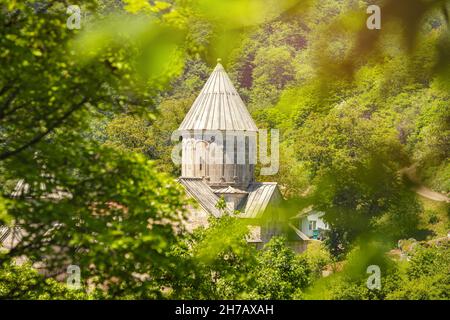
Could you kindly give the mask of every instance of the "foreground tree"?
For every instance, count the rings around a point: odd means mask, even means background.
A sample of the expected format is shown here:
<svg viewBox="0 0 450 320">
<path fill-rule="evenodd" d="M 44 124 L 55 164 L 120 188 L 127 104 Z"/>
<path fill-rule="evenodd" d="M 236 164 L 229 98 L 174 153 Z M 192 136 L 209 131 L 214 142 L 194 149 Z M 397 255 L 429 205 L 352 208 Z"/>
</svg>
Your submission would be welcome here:
<svg viewBox="0 0 450 320">
<path fill-rule="evenodd" d="M 0 252 L 0 263 L 6 267 L 16 256 L 26 256 L 30 263 L 41 262 L 48 271 L 65 270 L 66 265 L 73 264 L 80 266 L 83 285 L 98 292 L 99 297 L 155 297 L 161 294 L 155 283 L 161 270 L 174 268 L 177 263 L 166 254 L 166 249 L 177 241 L 176 235 L 181 229 L 178 223 L 183 215 L 183 195 L 174 180 L 156 172 L 153 164 L 142 156 L 103 146 L 92 140 L 92 121 L 99 114 L 122 112 L 147 116 L 154 97 L 182 67 L 182 52 L 177 45 L 184 39 L 173 33 L 175 29 L 170 22 L 163 26 L 158 22 L 162 8 L 157 6 L 140 16 L 132 16 L 125 12 L 121 12 L 121 20 L 104 14 L 94 1 L 85 1 L 81 9 L 90 11 L 98 20 L 83 21 L 83 26 L 89 26 L 88 30 L 80 32 L 67 28 L 64 0 L 45 3 L 41 9 L 40 2 L 6 1 L 0 6 L 1 42 L 2 49 L 0 79 L 0 177 L 2 187 L 0 222 L 20 227 L 23 236 L 19 244 L 8 251 Z M 172 55 L 173 59 L 163 58 L 166 54 Z M 16 268 L 11 268 L 12 272 L 22 272 Z M 20 179 L 22 187 L 15 187 Z"/>
</svg>

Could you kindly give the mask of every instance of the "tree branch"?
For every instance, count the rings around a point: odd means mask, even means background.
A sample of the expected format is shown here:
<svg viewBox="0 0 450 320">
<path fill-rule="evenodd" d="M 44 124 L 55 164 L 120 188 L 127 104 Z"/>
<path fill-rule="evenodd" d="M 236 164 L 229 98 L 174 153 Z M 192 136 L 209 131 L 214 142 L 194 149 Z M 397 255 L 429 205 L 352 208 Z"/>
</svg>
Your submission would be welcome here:
<svg viewBox="0 0 450 320">
<path fill-rule="evenodd" d="M 19 90 L 15 90 L 7 97 L 5 102 L 3 104 L 0 109 L 0 120 L 4 118 L 6 114 L 7 115 L 12 113 L 18 108 L 13 108 L 12 112 L 10 112 L 6 113 L 5 111 L 12 103 L 16 97 L 17 95 L 17 91 Z"/>
<path fill-rule="evenodd" d="M 8 112 L 4 112 L 0 111 L 0 121 L 2 121 L 6 119 L 6 118 L 20 109 L 21 109 L 27 105 L 25 104 L 20 104 L 15 107 Z"/>
<path fill-rule="evenodd" d="M 37 135 L 32 139 L 23 145 L 11 151 L 7 151 L 0 154 L 0 161 L 4 160 L 21 152 L 27 148 L 37 143 L 46 136 L 59 126 L 68 118 L 72 115 L 72 113 L 81 108 L 88 100 L 86 97 L 81 102 L 75 105 L 71 108 L 61 117 L 54 122 L 48 129 L 41 133 Z"/>
</svg>

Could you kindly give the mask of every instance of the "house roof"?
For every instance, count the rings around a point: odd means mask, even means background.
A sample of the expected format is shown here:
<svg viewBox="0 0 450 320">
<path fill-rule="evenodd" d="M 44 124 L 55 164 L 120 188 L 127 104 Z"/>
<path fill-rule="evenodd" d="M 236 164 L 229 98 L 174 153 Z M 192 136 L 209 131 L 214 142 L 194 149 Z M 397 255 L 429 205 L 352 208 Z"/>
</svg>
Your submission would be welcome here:
<svg viewBox="0 0 450 320">
<path fill-rule="evenodd" d="M 316 211 L 312 205 L 309 206 L 299 211 L 299 213 L 292 217 L 290 218 L 293 219 L 299 219 L 307 217 L 313 214 L 317 214 L 320 218 L 321 217 L 326 213 L 320 211 Z"/>
<path fill-rule="evenodd" d="M 218 63 L 189 111 L 180 126 L 178 130 L 219 130 L 242 131 L 259 131 L 245 105 L 224 69 L 222 65 Z"/>
<path fill-rule="evenodd" d="M 242 205 L 240 218 L 259 218 L 263 214 L 277 189 L 277 183 L 273 182 L 263 182 L 259 183 L 254 181 L 248 188 L 249 195 Z"/>
<path fill-rule="evenodd" d="M 289 227 L 294 230 L 294 231 L 300 239 L 305 240 L 303 241 L 307 241 L 312 240 L 300 230 L 293 225 L 291 224 L 289 224 Z"/>
</svg>

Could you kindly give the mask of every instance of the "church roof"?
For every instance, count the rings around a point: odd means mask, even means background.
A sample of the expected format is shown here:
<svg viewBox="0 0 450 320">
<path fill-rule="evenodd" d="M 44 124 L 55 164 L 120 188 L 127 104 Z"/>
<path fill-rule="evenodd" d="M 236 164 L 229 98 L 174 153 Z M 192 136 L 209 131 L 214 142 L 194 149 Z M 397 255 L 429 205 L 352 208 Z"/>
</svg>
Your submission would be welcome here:
<svg viewBox="0 0 450 320">
<path fill-rule="evenodd" d="M 246 190 L 240 190 L 238 191 L 248 194 L 238 209 L 241 213 L 237 217 L 244 218 L 260 218 L 270 203 L 278 186 L 276 182 L 252 182 Z M 183 177 L 178 180 L 185 188 L 188 194 L 194 198 L 204 210 L 216 217 L 222 216 L 222 212 L 215 206 L 219 200 L 219 190 L 214 190 L 210 187 L 200 178 L 185 178 Z M 239 189 L 228 187 L 224 189 L 232 188 L 234 191 Z M 227 213 L 230 210 L 226 210 Z"/>
<path fill-rule="evenodd" d="M 12 249 L 13 248 L 20 242 L 25 234 L 25 233 L 23 229 L 17 226 L 10 227 L 2 225 L 0 225 L 0 248 Z"/>
<path fill-rule="evenodd" d="M 245 105 L 224 69 L 222 65 L 218 63 L 178 129 L 181 130 L 219 130 L 242 131 L 259 131 Z"/>
<path fill-rule="evenodd" d="M 214 190 L 214 193 L 217 194 L 248 194 L 248 192 L 246 191 L 235 188 L 234 188 L 231 186 L 227 186 L 227 187 L 219 189 Z"/>
<path fill-rule="evenodd" d="M 220 198 L 216 195 L 210 187 L 200 178 L 179 178 L 179 182 L 184 186 L 188 194 L 194 198 L 202 208 L 212 215 L 217 218 L 222 216 L 222 212 L 216 207 L 216 205 Z"/>
<path fill-rule="evenodd" d="M 274 194 L 278 188 L 278 184 L 275 182 L 263 182 L 259 183 L 254 181 L 248 188 L 249 195 L 244 203 L 243 203 L 240 216 L 242 218 L 257 218 L 261 217 L 264 212 L 271 201 Z"/>
</svg>

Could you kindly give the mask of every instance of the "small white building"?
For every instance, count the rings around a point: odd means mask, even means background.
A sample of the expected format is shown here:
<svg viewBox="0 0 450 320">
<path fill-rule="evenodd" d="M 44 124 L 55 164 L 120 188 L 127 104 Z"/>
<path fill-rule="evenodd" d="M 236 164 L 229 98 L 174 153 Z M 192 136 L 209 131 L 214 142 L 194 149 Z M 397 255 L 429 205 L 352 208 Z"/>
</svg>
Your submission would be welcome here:
<svg viewBox="0 0 450 320">
<path fill-rule="evenodd" d="M 323 219 L 325 214 L 324 212 L 316 211 L 310 206 L 301 211 L 298 215 L 293 218 L 295 221 L 294 225 L 298 225 L 299 230 L 309 238 L 316 240 L 323 240 L 325 232 L 330 229 L 328 223 Z"/>
</svg>

